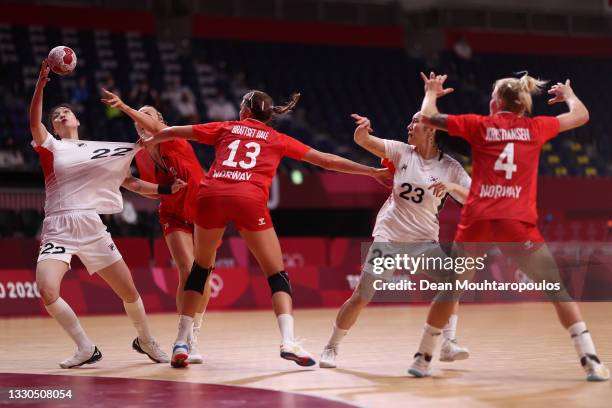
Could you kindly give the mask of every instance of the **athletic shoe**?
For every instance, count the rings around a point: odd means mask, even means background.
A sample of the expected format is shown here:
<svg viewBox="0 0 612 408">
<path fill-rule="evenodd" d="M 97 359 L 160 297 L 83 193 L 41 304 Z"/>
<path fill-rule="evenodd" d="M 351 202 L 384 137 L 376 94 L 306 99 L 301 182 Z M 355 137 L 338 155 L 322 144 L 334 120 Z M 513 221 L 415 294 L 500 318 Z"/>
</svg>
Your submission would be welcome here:
<svg viewBox="0 0 612 408">
<path fill-rule="evenodd" d="M 441 350 L 439 360 L 443 362 L 451 362 L 459 360 L 464 360 L 469 358 L 469 351 L 467 348 L 463 347 L 458 344 L 456 339 L 451 340 L 445 339 L 441 347 Z"/>
<path fill-rule="evenodd" d="M 180 368 L 188 366 L 189 348 L 188 344 L 184 342 L 178 342 L 174 344 L 173 349 L 171 362 L 171 366 L 176 368 Z"/>
<path fill-rule="evenodd" d="M 145 342 L 141 340 L 138 337 L 133 340 L 132 347 L 135 351 L 146 355 L 153 361 L 157 363 L 165 363 L 169 362 L 168 355 L 162 351 L 158 343 L 153 339 L 149 342 Z"/>
<path fill-rule="evenodd" d="M 94 345 L 89 348 L 77 351 L 72 357 L 65 360 L 59 363 L 59 366 L 64 369 L 75 368 L 87 364 L 93 364 L 97 362 L 102 359 L 102 354 L 98 348 Z"/>
<path fill-rule="evenodd" d="M 202 364 L 203 362 L 203 357 L 200 352 L 196 338 L 193 338 L 188 344 L 189 349 L 189 353 L 188 357 L 187 362 L 191 364 Z"/>
<path fill-rule="evenodd" d="M 336 368 L 336 359 L 338 352 L 338 344 L 333 345 L 327 344 L 323 351 L 318 365 L 322 368 Z"/>
<path fill-rule="evenodd" d="M 311 366 L 316 364 L 316 362 L 310 353 L 303 349 L 303 347 L 297 342 L 286 342 L 280 345 L 280 354 L 281 358 L 293 361 L 297 364 L 301 366 Z"/>
<path fill-rule="evenodd" d="M 610 377 L 610 373 L 607 367 L 601 363 L 599 359 L 596 355 L 590 354 L 585 354 L 581 359 L 581 364 L 587 374 L 587 381 L 591 381 L 595 382 L 602 381 L 607 381 Z"/>
<path fill-rule="evenodd" d="M 430 364 L 432 357 L 431 355 L 419 353 L 415 353 L 414 360 L 412 366 L 408 369 L 408 373 L 415 377 L 420 378 L 426 377 L 431 375 L 430 368 Z"/>
</svg>

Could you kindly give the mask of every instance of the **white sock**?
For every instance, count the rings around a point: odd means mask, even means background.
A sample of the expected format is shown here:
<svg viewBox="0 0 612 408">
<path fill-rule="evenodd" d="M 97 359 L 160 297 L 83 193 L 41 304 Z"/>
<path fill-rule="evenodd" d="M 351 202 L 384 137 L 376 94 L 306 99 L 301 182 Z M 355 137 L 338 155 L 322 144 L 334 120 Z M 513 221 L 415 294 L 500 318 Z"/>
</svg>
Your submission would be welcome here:
<svg viewBox="0 0 612 408">
<path fill-rule="evenodd" d="M 49 314 L 51 316 L 58 322 L 76 344 L 79 350 L 91 348 L 94 346 L 82 328 L 78 319 L 72 308 L 60 297 L 56 301 L 49 305 L 44 306 Z"/>
<path fill-rule="evenodd" d="M 338 345 L 343 338 L 345 337 L 348 332 L 348 330 L 338 328 L 334 323 L 332 334 L 328 342 L 328 345 L 332 346 L 334 345 Z"/>
<path fill-rule="evenodd" d="M 574 324 L 568 328 L 570 334 L 575 348 L 579 358 L 583 357 L 586 354 L 596 355 L 596 352 L 593 341 L 584 321 L 581 321 Z"/>
<path fill-rule="evenodd" d="M 446 340 L 455 340 L 456 338 L 456 328 L 458 319 L 458 315 L 454 314 L 452 314 L 449 319 L 449 320 L 445 326 L 442 331 L 443 333 L 443 338 Z"/>
<path fill-rule="evenodd" d="M 135 302 L 131 303 L 123 302 L 124 307 L 127 314 L 132 321 L 133 324 L 137 331 L 139 340 L 147 343 L 153 340 L 150 330 L 142 299 L 139 297 Z"/>
<path fill-rule="evenodd" d="M 294 320 L 292 315 L 288 314 L 280 314 L 277 316 L 277 320 L 281 334 L 283 343 L 288 342 L 294 342 Z"/>
<path fill-rule="evenodd" d="M 193 322 L 194 329 L 200 329 L 201 327 L 204 313 L 203 312 L 201 313 L 195 313 L 194 317 Z"/>
<path fill-rule="evenodd" d="M 179 323 L 178 328 L 179 329 L 175 343 L 182 342 L 187 342 L 190 334 L 191 334 L 193 326 L 193 318 L 189 316 L 184 315 L 180 315 Z"/>
<path fill-rule="evenodd" d="M 442 333 L 441 329 L 433 327 L 426 323 L 423 331 L 418 350 L 420 354 L 432 356 L 436 346 L 438 339 Z"/>
</svg>

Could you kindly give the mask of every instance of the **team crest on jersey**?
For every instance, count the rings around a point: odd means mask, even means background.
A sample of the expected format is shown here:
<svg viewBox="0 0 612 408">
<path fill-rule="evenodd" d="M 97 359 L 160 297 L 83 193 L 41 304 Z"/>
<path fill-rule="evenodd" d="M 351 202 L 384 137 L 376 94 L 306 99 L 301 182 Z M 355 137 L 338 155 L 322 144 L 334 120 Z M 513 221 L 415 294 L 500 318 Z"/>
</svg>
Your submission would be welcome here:
<svg viewBox="0 0 612 408">
<path fill-rule="evenodd" d="M 428 178 L 428 183 L 435 183 L 439 181 L 440 179 L 437 177 L 429 175 Z"/>
<path fill-rule="evenodd" d="M 406 171 L 407 169 L 407 164 L 403 164 L 401 167 L 401 171 Z"/>
</svg>

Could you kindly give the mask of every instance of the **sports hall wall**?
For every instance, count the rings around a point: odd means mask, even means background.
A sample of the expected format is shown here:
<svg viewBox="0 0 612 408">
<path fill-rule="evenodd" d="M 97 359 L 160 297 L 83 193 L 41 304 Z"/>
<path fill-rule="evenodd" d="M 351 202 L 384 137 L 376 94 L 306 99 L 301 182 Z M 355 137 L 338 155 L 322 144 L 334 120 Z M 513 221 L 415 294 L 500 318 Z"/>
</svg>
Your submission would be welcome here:
<svg viewBox="0 0 612 408">
<path fill-rule="evenodd" d="M 541 228 L 568 274 L 574 270 L 568 250 L 577 241 L 599 242 L 611 239 L 612 197 L 609 176 L 595 177 L 541 177 L 538 200 Z M 294 286 L 296 307 L 337 307 L 348 297 L 357 281 L 361 265 L 361 244 L 368 241 L 369 237 L 348 237 L 338 236 L 294 237 L 284 236 L 281 240 L 286 265 Z M 373 27 L 310 22 L 291 22 L 195 16 L 192 22 L 193 37 L 268 43 L 312 44 L 403 49 L 406 40 L 404 31 L 397 27 Z M 285 174 L 280 175 L 279 212 L 306 209 L 372 209 L 371 213 L 382 204 L 388 193 L 372 181 L 357 180 L 351 176 L 322 173 L 307 173 L 299 186 Z M 86 30 L 102 29 L 119 32 L 133 31 L 150 34 L 155 32 L 155 18 L 148 12 L 68 7 L 31 7 L 15 3 L 1 6 L 0 21 L 16 25 L 69 26 Z M 270 302 L 268 285 L 240 238 L 226 238 L 220 249 L 215 273 L 212 280 L 213 298 L 209 309 L 243 308 L 268 308 Z M 606 58 L 612 56 L 610 39 L 595 37 L 563 37 L 544 35 L 451 31 L 445 32 L 445 44 L 449 48 L 463 35 L 477 53 L 526 53 L 523 44 L 529 43 L 531 54 Z M 152 312 L 174 311 L 177 280 L 167 248 L 162 239 L 138 238 L 116 238 L 116 243 L 131 268 L 147 309 Z M 44 313 L 34 282 L 35 254 L 39 251 L 36 239 L 0 239 L 0 250 L 3 255 L 0 267 L 0 315 L 36 315 Z M 90 277 L 76 258 L 62 288 L 62 295 L 78 314 L 123 313 L 123 306 L 97 276 Z M 593 287 L 579 287 L 581 299 L 596 300 L 604 296 L 597 289 L 610 284 L 612 272 L 605 267 L 612 264 L 610 255 L 596 253 L 579 267 L 581 276 L 588 275 Z M 451 201 L 441 215 L 441 241 L 451 242 L 459 216 L 460 207 Z M 0 208 L 15 208 L 25 202 L 14 200 L 14 196 L 3 195 L 0 199 Z M 43 202 L 40 196 L 29 199 L 27 206 L 40 208 Z M 427 294 L 420 293 L 410 301 L 421 303 L 429 301 Z M 498 270 L 509 277 L 516 271 L 510 264 Z M 498 302 L 495 293 L 479 301 Z M 523 301 L 535 300 L 526 295 Z"/>
</svg>

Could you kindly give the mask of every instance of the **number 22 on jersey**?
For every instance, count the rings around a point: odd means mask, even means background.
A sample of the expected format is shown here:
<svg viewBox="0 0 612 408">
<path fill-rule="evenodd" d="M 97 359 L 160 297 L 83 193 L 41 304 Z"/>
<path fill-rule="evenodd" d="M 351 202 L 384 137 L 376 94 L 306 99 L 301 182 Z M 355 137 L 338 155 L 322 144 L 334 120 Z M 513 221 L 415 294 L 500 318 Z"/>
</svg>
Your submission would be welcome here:
<svg viewBox="0 0 612 408">
<path fill-rule="evenodd" d="M 517 166 L 514 162 L 514 143 L 508 143 L 504 148 L 498 157 L 494 165 L 494 171 L 505 171 L 505 178 L 508 180 L 512 179 L 513 173 L 517 171 Z"/>
<path fill-rule="evenodd" d="M 255 167 L 258 155 L 260 154 L 261 148 L 259 143 L 254 142 L 250 142 L 245 144 L 246 151 L 245 156 L 250 159 L 247 163 L 243 159 L 239 162 L 234 161 L 236 155 L 241 142 L 241 140 L 236 140 L 231 143 L 228 146 L 230 150 L 230 155 L 226 160 L 222 162 L 222 165 L 235 168 L 239 165 L 242 168 L 247 170 Z"/>
</svg>

